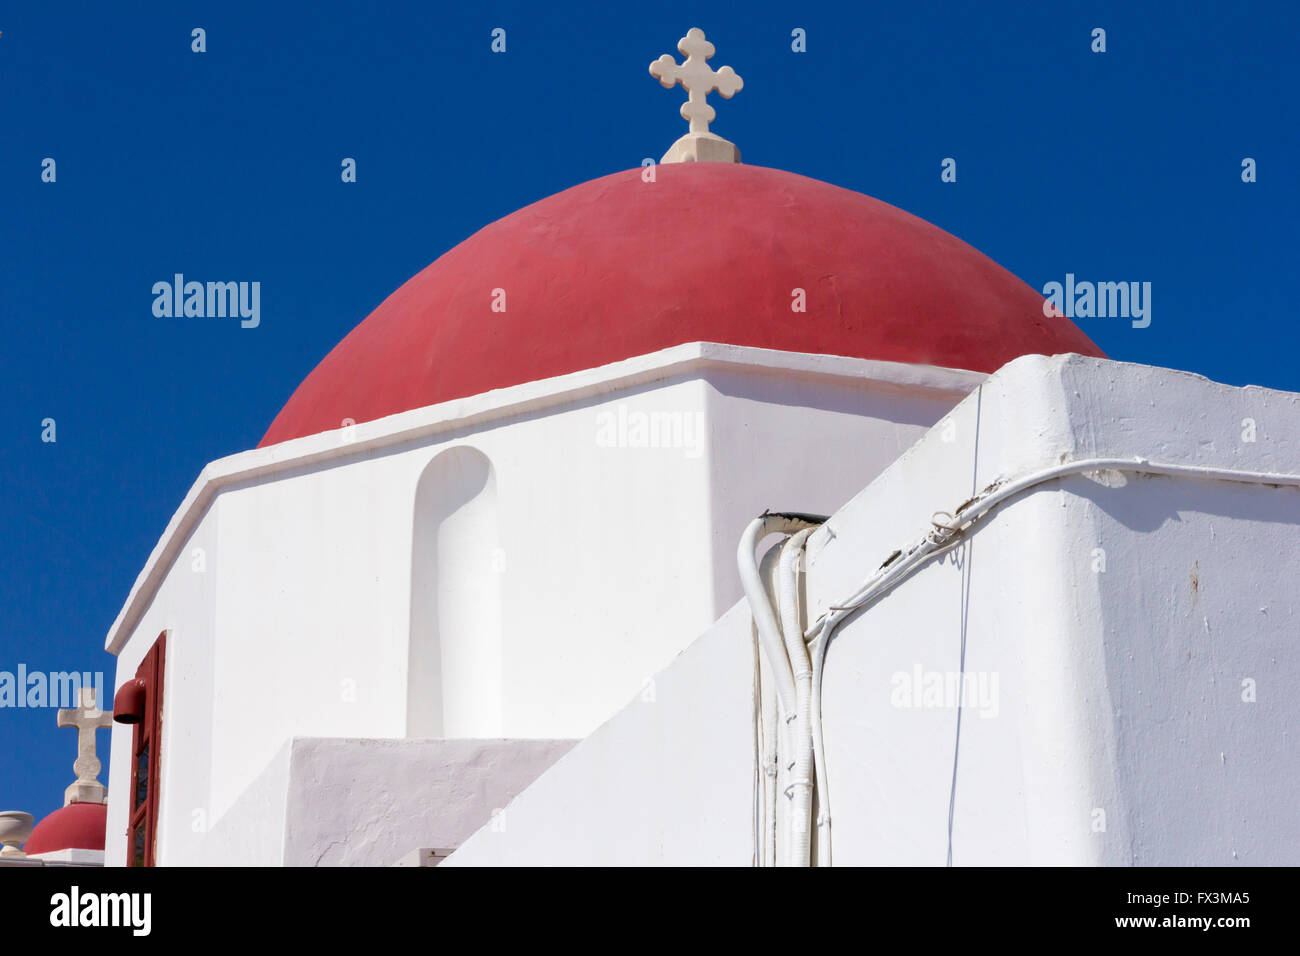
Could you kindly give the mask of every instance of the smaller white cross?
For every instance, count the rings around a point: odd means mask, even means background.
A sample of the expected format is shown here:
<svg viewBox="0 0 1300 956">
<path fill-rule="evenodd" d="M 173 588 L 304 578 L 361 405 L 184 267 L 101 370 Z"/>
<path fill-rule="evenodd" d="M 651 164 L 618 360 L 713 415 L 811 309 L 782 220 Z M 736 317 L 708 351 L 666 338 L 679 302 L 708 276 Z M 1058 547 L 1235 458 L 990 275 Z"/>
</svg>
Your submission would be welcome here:
<svg viewBox="0 0 1300 956">
<path fill-rule="evenodd" d="M 669 54 L 664 54 L 650 65 L 649 71 L 666 88 L 671 89 L 679 82 L 688 92 L 688 101 L 681 107 L 680 114 L 688 121 L 690 133 L 708 133 L 709 124 L 716 116 L 714 109 L 707 104 L 706 96 L 715 89 L 723 98 L 729 98 L 743 88 L 743 81 L 730 66 L 724 66 L 715 72 L 705 62 L 715 54 L 715 48 L 700 28 L 691 28 L 678 44 L 678 50 L 686 59 L 680 66 Z"/>
<path fill-rule="evenodd" d="M 60 709 L 57 714 L 57 726 L 62 727 L 75 727 L 78 733 L 78 755 L 73 768 L 78 778 L 65 792 L 65 804 L 73 802 L 104 802 L 105 788 L 97 779 L 102 765 L 96 754 L 95 734 L 97 729 L 113 726 L 112 712 L 100 710 L 96 703 L 96 694 L 94 688 L 80 688 L 80 706 L 75 709 Z"/>
</svg>

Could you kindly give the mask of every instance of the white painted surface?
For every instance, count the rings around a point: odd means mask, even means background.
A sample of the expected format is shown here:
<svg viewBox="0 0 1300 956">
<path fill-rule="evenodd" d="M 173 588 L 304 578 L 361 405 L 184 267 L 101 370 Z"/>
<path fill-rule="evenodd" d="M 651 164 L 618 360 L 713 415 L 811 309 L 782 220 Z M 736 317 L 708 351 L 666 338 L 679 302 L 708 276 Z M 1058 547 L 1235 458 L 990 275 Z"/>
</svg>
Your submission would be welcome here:
<svg viewBox="0 0 1300 956">
<path fill-rule="evenodd" d="M 165 861 L 198 860 L 227 815 L 274 798 L 256 788 L 289 739 L 302 736 L 400 738 L 416 733 L 480 737 L 580 738 L 590 733 L 740 596 L 732 555 L 736 537 L 754 511 L 806 503 L 830 511 L 879 471 L 981 377 L 972 373 L 696 343 L 596 370 L 510 389 L 249 452 L 208 465 L 155 550 L 108 638 L 108 648 L 120 652 L 116 686 L 130 678 L 159 632 L 168 631 L 158 854 Z M 442 513 L 457 495 L 450 470 L 420 505 L 420 478 L 446 453 L 487 465 L 484 489 Z M 110 795 L 128 792 L 130 728 L 114 728 Z M 109 859 L 123 859 L 127 807 L 109 796 Z M 637 421 L 667 423 L 671 447 L 636 447 Z M 436 577 L 437 608 L 423 606 L 412 579 L 426 582 Z M 810 462 L 836 447 L 838 468 L 821 470 Z M 421 712 L 421 687 L 439 691 L 439 704 Z M 768 456 L 776 446 L 787 450 L 780 468 Z"/>
<path fill-rule="evenodd" d="M 966 545 L 929 566 L 842 627 L 829 652 L 823 705 L 835 864 L 945 864 L 1007 864 L 1300 864 L 1300 815 L 1294 799 L 1300 756 L 1293 739 L 1300 722 L 1297 578 L 1300 574 L 1300 490 L 1290 488 L 1109 473 L 1056 480 L 1008 501 L 980 525 Z M 891 555 L 924 534 L 934 511 L 955 511 L 975 490 L 1063 461 L 1106 456 L 1254 471 L 1300 473 L 1300 394 L 1224 387 L 1185 373 L 1069 356 L 1021 359 L 1007 366 L 845 507 L 812 539 L 807 586 L 814 613 L 845 598 Z M 651 709 L 634 701 L 512 803 L 505 832 L 479 832 L 443 865 L 519 863 L 750 863 L 754 835 L 729 815 L 753 808 L 752 739 L 734 720 L 752 721 L 752 648 L 743 607 L 696 643 L 655 681 L 676 691 Z M 931 673 L 968 681 L 964 699 L 925 695 Z M 901 691 L 919 670 L 921 696 L 908 699 Z"/>
<path fill-rule="evenodd" d="M 162 789 L 169 799 L 159 804 L 158 848 L 161 853 L 172 839 L 184 845 L 196 840 L 192 826 L 195 811 L 200 811 L 205 828 L 215 823 L 211 809 L 214 797 L 212 772 L 214 740 L 219 737 L 214 711 L 213 668 L 215 649 L 217 581 L 221 568 L 216 560 L 217 510 L 208 506 L 176 548 L 177 556 L 173 572 L 162 581 L 134 633 L 118 655 L 114 689 L 131 679 L 161 631 L 184 621 L 185 640 L 168 645 L 165 662 L 163 721 L 164 748 L 159 765 Z M 109 769 L 105 847 L 106 866 L 124 865 L 132 762 L 131 753 L 133 726 L 115 723 L 111 731 L 111 760 Z M 270 755 L 250 763 L 245 778 L 245 785 L 261 772 Z M 190 706 L 177 707 L 171 694 L 184 686 L 192 696 Z M 207 565 L 196 565 L 196 552 L 201 552 Z M 179 711 L 181 719 L 171 719 Z"/>
<path fill-rule="evenodd" d="M 345 454 L 359 455 L 511 418 L 538 413 L 616 392 L 649 387 L 671 378 L 699 376 L 708 371 L 747 369 L 772 378 L 814 378 L 826 381 L 858 381 L 863 387 L 951 397 L 953 404 L 987 378 L 979 373 L 937 367 L 697 342 L 678 346 L 593 369 L 496 390 L 262 448 L 257 448 L 207 464 L 158 541 L 106 637 L 106 651 L 119 654 L 214 497 L 226 488 L 338 459 Z"/>
<path fill-rule="evenodd" d="M 83 867 L 104 867 L 105 851 L 80 849 L 66 849 L 40 854 L 32 854 L 18 859 L 0 859 L 0 865 L 33 865 Z"/>
<path fill-rule="evenodd" d="M 162 828 L 157 857 L 160 865 L 243 866 L 281 866 L 283 861 L 291 762 L 296 740 L 289 740 L 284 743 L 266 765 L 234 799 L 229 808 L 213 821 L 200 817 L 201 826 L 196 828 L 193 810 L 187 831 L 175 814 L 168 818 L 169 825 Z"/>
<path fill-rule="evenodd" d="M 290 866 L 388 866 L 418 847 L 457 847 L 475 831 L 491 823 L 495 814 L 574 745 L 574 740 L 340 740 L 294 740 L 286 817 L 284 864 Z"/>
<path fill-rule="evenodd" d="M 441 866 L 530 865 L 751 865 L 754 847 L 755 738 L 753 721 L 755 648 L 747 608 L 736 606 L 643 688 L 620 712 L 578 745 L 507 806 L 497 824 L 474 833 Z"/>
<path fill-rule="evenodd" d="M 393 864 L 413 848 L 425 846 L 454 847 L 491 820 L 493 814 L 573 746 L 573 741 L 539 740 L 394 740 L 295 738 L 285 743 L 222 817 L 208 831 L 185 833 L 173 825 L 159 847 L 158 865 L 241 866 L 382 866 Z M 109 848 L 110 865 L 119 858 Z"/>
<path fill-rule="evenodd" d="M 1300 774 L 1300 752 L 1287 742 L 1300 722 L 1300 702 L 1288 693 L 1243 702 L 1241 680 L 1254 676 L 1262 686 L 1290 686 L 1300 674 L 1293 581 L 1300 570 L 1300 493 L 1296 489 L 1113 475 L 1054 481 L 1001 507 L 961 550 L 930 566 L 843 628 L 828 653 L 824 709 L 836 863 L 945 863 L 951 805 L 953 864 L 1211 864 L 1300 862 L 1300 816 L 1290 795 Z M 1168 463 L 1300 473 L 1300 395 L 1222 386 L 1185 373 L 1071 357 L 1021 359 L 1001 371 L 954 413 L 953 441 L 944 442 L 942 425 L 855 500 L 813 539 L 809 596 L 818 609 L 843 598 L 891 553 L 921 534 L 932 510 L 952 511 L 977 488 L 1061 461 L 1093 457 L 1139 457 Z M 964 705 L 958 738 L 956 706 L 901 707 L 897 674 L 962 672 L 963 636 L 967 679 L 999 682 L 990 707 Z M 1257 441 L 1242 442 L 1243 419 L 1257 422 Z M 1101 548 L 1107 570 L 1094 572 Z"/>
<path fill-rule="evenodd" d="M 472 447 L 461 445 L 439 452 L 421 474 L 416 493 L 412 569 L 407 734 L 414 737 L 490 736 L 500 733 L 504 714 L 501 583 L 505 569 L 505 553 L 501 545 L 495 477 L 490 459 Z"/>
</svg>

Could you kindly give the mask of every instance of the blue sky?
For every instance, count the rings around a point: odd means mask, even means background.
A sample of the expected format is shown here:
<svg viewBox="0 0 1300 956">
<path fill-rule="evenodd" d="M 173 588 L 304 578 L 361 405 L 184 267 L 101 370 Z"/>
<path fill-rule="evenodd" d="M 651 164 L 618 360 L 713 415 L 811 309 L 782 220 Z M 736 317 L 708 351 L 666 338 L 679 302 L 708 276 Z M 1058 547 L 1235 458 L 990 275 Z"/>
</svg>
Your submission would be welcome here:
<svg viewBox="0 0 1300 956">
<path fill-rule="evenodd" d="M 1300 5 L 1247 3 L 857 4 L 357 4 L 173 3 L 31 4 L 0 11 L 0 409 L 0 546 L 0 671 L 102 671 L 114 681 L 103 638 L 161 532 L 205 462 L 252 447 L 296 385 L 340 338 L 404 280 L 478 228 L 537 198 L 660 155 L 683 131 L 680 90 L 664 91 L 646 69 L 691 26 L 701 26 L 746 85 L 732 101 L 717 101 L 715 131 L 739 144 L 746 161 L 823 179 L 897 204 L 968 241 L 1037 288 L 1065 278 L 1152 283 L 1151 326 L 1136 330 L 1123 318 L 1078 322 L 1112 358 L 1192 370 L 1220 381 L 1300 390 L 1292 297 L 1300 254 L 1297 176 Z M 72 731 L 56 729 L 53 710 L 0 709 L 0 808 L 44 814 L 60 805 L 76 751 Z M 155 318 L 151 287 L 174 274 L 261 282 L 261 325 L 243 330 L 237 320 Z M 357 159 L 358 182 L 340 182 L 342 158 Z M 940 182 L 942 158 L 957 159 L 957 183 Z M 191 53 L 192 28 L 207 30 L 207 53 Z M 1107 52 L 1090 52 L 1092 28 L 1107 30 Z M 1242 158 L 1257 160 L 1258 182 L 1241 182 Z M 506 29 L 506 53 L 489 51 L 493 27 Z M 807 53 L 791 52 L 793 28 L 806 30 Z M 56 182 L 41 182 L 43 158 L 56 160 Z M 55 419 L 57 442 L 41 442 L 43 419 Z"/>
</svg>

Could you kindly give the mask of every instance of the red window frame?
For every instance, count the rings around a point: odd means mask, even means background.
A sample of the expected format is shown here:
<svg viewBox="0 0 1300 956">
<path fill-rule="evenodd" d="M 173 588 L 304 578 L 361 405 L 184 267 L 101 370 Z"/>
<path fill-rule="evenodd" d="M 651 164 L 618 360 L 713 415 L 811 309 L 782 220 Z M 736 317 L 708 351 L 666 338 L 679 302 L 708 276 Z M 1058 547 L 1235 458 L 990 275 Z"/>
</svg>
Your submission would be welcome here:
<svg viewBox="0 0 1300 956">
<path fill-rule="evenodd" d="M 136 678 L 144 682 L 144 714 L 133 730 L 131 786 L 130 790 L 126 854 L 126 866 L 155 866 L 160 754 L 166 632 L 162 632 L 145 656 L 136 673 Z"/>
</svg>

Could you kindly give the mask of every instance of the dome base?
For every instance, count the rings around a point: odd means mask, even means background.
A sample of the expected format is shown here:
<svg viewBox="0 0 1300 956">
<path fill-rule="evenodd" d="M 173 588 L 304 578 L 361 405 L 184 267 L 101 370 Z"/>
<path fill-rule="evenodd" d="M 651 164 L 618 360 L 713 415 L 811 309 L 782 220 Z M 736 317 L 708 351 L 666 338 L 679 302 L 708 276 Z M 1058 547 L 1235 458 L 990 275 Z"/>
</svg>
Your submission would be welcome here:
<svg viewBox="0 0 1300 956">
<path fill-rule="evenodd" d="M 741 163 L 740 150 L 732 143 L 713 133 L 696 133 L 692 132 L 685 135 L 676 141 L 660 160 L 661 164 L 692 162 L 712 162 Z"/>
</svg>

